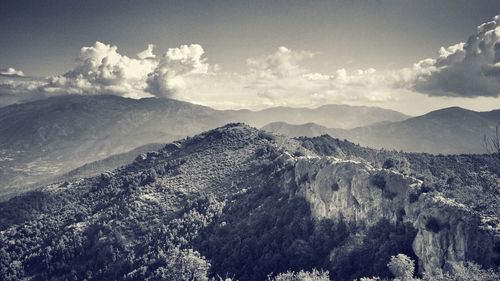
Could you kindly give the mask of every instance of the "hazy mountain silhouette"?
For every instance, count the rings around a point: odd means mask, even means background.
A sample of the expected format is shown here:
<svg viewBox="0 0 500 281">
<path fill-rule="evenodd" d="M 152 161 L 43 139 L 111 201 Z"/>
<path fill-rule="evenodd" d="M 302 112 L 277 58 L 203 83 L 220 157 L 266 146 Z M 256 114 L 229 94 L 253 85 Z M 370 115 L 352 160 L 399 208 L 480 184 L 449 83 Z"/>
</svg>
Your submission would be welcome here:
<svg viewBox="0 0 500 281">
<path fill-rule="evenodd" d="M 290 124 L 303 124 L 306 122 L 310 122 L 330 128 L 341 128 L 348 129 L 380 122 L 385 121 L 399 121 L 404 120 L 410 117 L 399 112 L 387 109 L 375 107 L 330 104 L 315 108 L 303 108 L 277 107 L 256 111 L 242 110 L 226 111 L 233 114 L 235 121 L 241 121 L 256 127 L 261 127 L 271 122 L 284 121 Z"/>
<path fill-rule="evenodd" d="M 153 143 L 165 143 L 234 121 L 244 121 L 256 126 L 272 120 L 295 122 L 299 120 L 323 122 L 337 126 L 351 126 L 370 123 L 377 120 L 395 120 L 405 119 L 405 115 L 392 111 L 378 108 L 337 105 L 329 105 L 314 109 L 273 108 L 260 111 L 236 110 L 221 111 L 202 106 L 170 99 L 148 98 L 137 100 L 108 95 L 88 96 L 72 95 L 48 98 L 26 103 L 7 106 L 0 109 L 0 186 L 0 196 L 26 185 L 32 185 L 42 180 L 46 180 L 70 171 L 82 165 L 117 154 L 124 153 L 143 145 Z M 118 161 L 107 161 L 105 167 L 110 168 L 112 163 L 124 164 Z M 373 119 L 367 119 L 359 116 L 368 116 Z"/>
<path fill-rule="evenodd" d="M 319 125 L 315 123 L 297 124 L 289 124 L 285 122 L 272 122 L 261 128 L 266 131 L 271 132 L 282 134 L 291 137 L 298 137 L 302 136 L 313 137 L 319 136 L 327 134 L 331 134 L 332 129 Z"/>
<path fill-rule="evenodd" d="M 111 96 L 86 96 L 68 95 L 0 108 L 0 148 L 1 166 L 0 182 L 5 188 L 10 186 L 14 188 L 63 173 L 89 162 L 105 158 L 114 154 L 126 152 L 144 144 L 170 141 L 224 124 L 225 120 L 221 119 L 215 110 L 206 107 L 174 100 L 146 99 L 137 100 Z"/>
<path fill-rule="evenodd" d="M 280 133 L 291 136 L 314 136 L 326 134 L 343 139 L 347 139 L 353 142 L 376 148 L 394 149 L 415 152 L 425 152 L 439 154 L 482 153 L 486 152 L 483 141 L 485 135 L 489 136 L 494 134 L 496 125 L 500 122 L 500 109 L 487 112 L 478 112 L 456 107 L 451 107 L 434 111 L 424 115 L 407 119 L 399 122 L 381 122 L 377 124 L 346 130 L 345 129 L 325 128 L 316 124 L 293 125 L 282 123 L 271 123 L 262 128 L 267 131 Z"/>
</svg>

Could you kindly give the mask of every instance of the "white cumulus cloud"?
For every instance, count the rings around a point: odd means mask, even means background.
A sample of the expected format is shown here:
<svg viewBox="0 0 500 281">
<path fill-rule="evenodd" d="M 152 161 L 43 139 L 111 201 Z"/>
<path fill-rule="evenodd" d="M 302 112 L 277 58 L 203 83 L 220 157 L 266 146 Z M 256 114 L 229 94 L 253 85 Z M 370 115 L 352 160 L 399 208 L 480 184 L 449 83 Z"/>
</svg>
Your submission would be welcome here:
<svg viewBox="0 0 500 281">
<path fill-rule="evenodd" d="M 0 73 L 6 80 L 0 80 L 0 94 L 11 100 L 14 94 L 32 98 L 66 94 L 112 94 L 126 97 L 139 98 L 155 96 L 161 98 L 174 98 L 222 109 L 233 108 L 250 108 L 254 109 L 272 106 L 317 106 L 330 103 L 366 104 L 396 108 L 398 104 L 411 110 L 415 105 L 446 104 L 455 101 L 466 105 L 472 98 L 497 102 L 500 95 L 500 15 L 491 21 L 479 26 L 474 34 L 465 42 L 439 48 L 437 58 L 423 59 L 406 68 L 382 71 L 372 68 L 357 70 L 335 69 L 325 72 L 313 71 L 304 66 L 304 62 L 313 57 L 329 55 L 302 50 L 295 50 L 282 46 L 261 57 L 246 59 L 247 70 L 236 73 L 225 72 L 218 64 L 209 64 L 203 47 L 198 44 L 189 44 L 169 49 L 161 56 L 155 54 L 155 45 L 149 44 L 133 58 L 119 53 L 116 46 L 99 42 L 87 47 L 82 47 L 76 60 L 76 66 L 64 74 L 34 81 L 22 77 L 21 71 L 10 68 Z"/>
<path fill-rule="evenodd" d="M 156 55 L 153 53 L 155 46 L 154 44 L 148 44 L 148 48 L 138 53 L 137 56 L 140 59 L 152 59 L 156 58 Z"/>
<path fill-rule="evenodd" d="M 208 74 L 209 65 L 206 60 L 202 46 L 197 44 L 192 44 L 190 45 L 183 45 L 178 48 L 171 48 L 163 55 L 153 72 L 148 74 L 147 83 L 147 91 L 156 96 L 161 97 L 171 97 L 183 90 L 188 86 L 186 80 L 190 76 Z"/>
<path fill-rule="evenodd" d="M 307 71 L 298 64 L 303 60 L 311 57 L 315 54 L 305 51 L 294 51 L 287 48 L 288 47 L 280 46 L 277 51 L 263 58 L 253 58 L 247 59 L 247 63 L 251 68 L 252 72 L 262 78 L 284 78 L 302 74 Z"/>
<path fill-rule="evenodd" d="M 435 59 L 429 59 L 423 60 L 415 65 L 412 69 L 416 72 L 413 86 L 415 90 L 426 93 L 430 95 L 464 97 L 476 97 L 481 96 L 498 97 L 500 94 L 500 16 L 495 16 L 492 21 L 482 24 L 478 26 L 475 33 L 469 37 L 466 42 L 456 44 L 446 48 L 442 46 L 439 52 L 439 56 Z"/>
<path fill-rule="evenodd" d="M 378 74 L 374 69 L 348 71 L 344 69 L 337 70 L 332 74 L 313 72 L 303 66 L 302 62 L 317 54 L 307 51 L 297 51 L 284 47 L 279 47 L 275 52 L 262 58 L 248 59 L 249 72 L 245 76 L 245 88 L 253 90 L 255 98 L 260 99 L 263 104 L 270 106 L 276 105 L 289 106 L 316 106 L 326 103 L 337 103 L 357 101 L 381 101 L 391 99 L 390 91 L 380 90 L 386 86 L 383 82 L 383 76 Z"/>
<path fill-rule="evenodd" d="M 24 75 L 23 71 L 19 70 L 14 69 L 16 68 L 9 67 L 9 68 L 2 70 L 0 70 L 0 75 L 7 76 L 24 76 Z"/>
<path fill-rule="evenodd" d="M 117 52 L 118 47 L 98 42 L 96 42 L 93 46 L 81 48 L 77 61 L 77 67 L 60 76 L 50 77 L 48 83 L 43 87 L 43 91 L 51 93 L 72 94 L 113 94 L 127 97 L 140 98 L 148 95 L 145 92 L 147 74 L 155 69 L 156 63 L 148 58 L 130 58 Z"/>
</svg>

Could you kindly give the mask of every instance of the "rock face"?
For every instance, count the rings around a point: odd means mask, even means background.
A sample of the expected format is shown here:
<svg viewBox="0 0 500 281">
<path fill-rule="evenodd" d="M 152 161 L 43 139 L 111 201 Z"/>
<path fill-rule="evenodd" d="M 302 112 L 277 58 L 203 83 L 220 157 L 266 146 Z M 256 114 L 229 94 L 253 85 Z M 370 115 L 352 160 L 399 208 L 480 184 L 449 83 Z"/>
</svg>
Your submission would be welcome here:
<svg viewBox="0 0 500 281">
<path fill-rule="evenodd" d="M 420 268 L 421 271 L 431 272 L 438 268 L 450 269 L 455 263 L 467 260 L 473 260 L 486 267 L 498 266 L 498 262 L 500 259 L 500 242 L 498 231 L 484 227 L 479 217 L 470 213 L 466 206 L 462 205 L 441 197 L 434 197 L 423 195 L 419 201 L 414 205 L 408 217 L 413 223 L 414 227 L 418 230 L 417 235 L 413 243 L 413 249 L 421 261 Z"/>
<path fill-rule="evenodd" d="M 393 170 L 377 169 L 363 161 L 342 160 L 331 157 L 299 157 L 294 159 L 294 183 L 286 185 L 298 195 L 305 198 L 310 204 L 313 215 L 317 218 L 329 218 L 337 221 L 342 219 L 355 227 L 369 227 L 384 219 L 394 224 L 401 222 L 410 222 L 417 231 L 412 247 L 419 260 L 419 272 L 431 272 L 439 268 L 448 269 L 456 263 L 471 260 L 488 267 L 496 265 L 500 259 L 500 241 L 498 231 L 484 226 L 479 216 L 475 215 L 465 206 L 443 197 L 423 193 L 421 181 Z"/>
</svg>

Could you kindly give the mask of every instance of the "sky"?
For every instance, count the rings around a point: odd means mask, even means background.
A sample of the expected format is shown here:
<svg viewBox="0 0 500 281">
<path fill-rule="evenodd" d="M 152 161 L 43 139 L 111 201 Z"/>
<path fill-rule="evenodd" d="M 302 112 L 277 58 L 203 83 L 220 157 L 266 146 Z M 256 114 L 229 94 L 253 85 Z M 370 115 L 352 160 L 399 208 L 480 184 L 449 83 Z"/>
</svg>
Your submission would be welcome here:
<svg viewBox="0 0 500 281">
<path fill-rule="evenodd" d="M 114 94 L 135 98 L 149 97 L 174 98 L 222 109 L 233 108 L 257 109 L 274 106 L 313 107 L 328 103 L 379 106 L 414 115 L 449 106 L 460 106 L 476 110 L 500 109 L 500 44 L 495 45 L 500 36 L 500 21 L 494 17 L 500 13 L 500 1 L 433 0 L 313 1 L 274 0 L 270 1 L 73 1 L 48 1 L 2 0 L 0 4 L 0 104 L 15 101 L 20 102 L 53 95 L 68 94 Z"/>
</svg>

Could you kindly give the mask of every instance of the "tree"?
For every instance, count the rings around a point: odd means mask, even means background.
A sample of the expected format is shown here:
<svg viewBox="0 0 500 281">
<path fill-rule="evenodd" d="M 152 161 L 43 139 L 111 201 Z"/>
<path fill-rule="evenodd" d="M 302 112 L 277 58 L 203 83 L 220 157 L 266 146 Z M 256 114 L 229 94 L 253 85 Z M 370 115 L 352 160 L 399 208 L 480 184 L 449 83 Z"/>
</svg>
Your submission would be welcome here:
<svg viewBox="0 0 500 281">
<path fill-rule="evenodd" d="M 181 281 L 185 280 L 194 281 L 208 281 L 208 272 L 210 264 L 207 260 L 196 251 L 189 249 L 185 249 L 173 248 L 167 252 L 166 264 L 155 271 L 155 277 L 161 280 Z"/>
<path fill-rule="evenodd" d="M 484 146 L 487 152 L 492 154 L 496 153 L 500 153 L 500 123 L 496 124 L 495 133 L 493 136 L 484 136 Z"/>
<path fill-rule="evenodd" d="M 391 256 L 390 262 L 387 265 L 392 274 L 396 277 L 397 280 L 408 281 L 413 280 L 413 277 L 415 269 L 415 265 L 413 260 L 409 257 L 403 254 L 399 254 L 395 256 Z"/>
<path fill-rule="evenodd" d="M 298 272 L 289 271 L 284 273 L 279 274 L 273 278 L 268 277 L 268 281 L 328 281 L 330 280 L 328 271 L 318 271 L 317 269 L 313 269 L 311 272 L 302 270 Z"/>
</svg>

